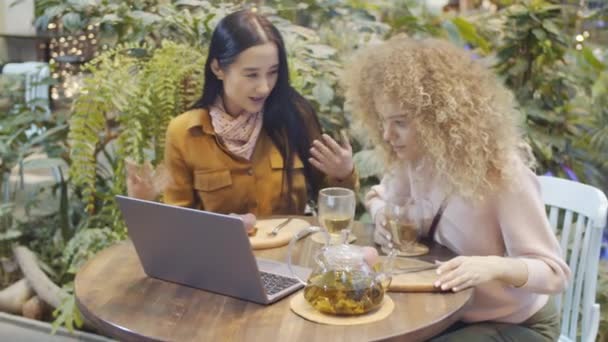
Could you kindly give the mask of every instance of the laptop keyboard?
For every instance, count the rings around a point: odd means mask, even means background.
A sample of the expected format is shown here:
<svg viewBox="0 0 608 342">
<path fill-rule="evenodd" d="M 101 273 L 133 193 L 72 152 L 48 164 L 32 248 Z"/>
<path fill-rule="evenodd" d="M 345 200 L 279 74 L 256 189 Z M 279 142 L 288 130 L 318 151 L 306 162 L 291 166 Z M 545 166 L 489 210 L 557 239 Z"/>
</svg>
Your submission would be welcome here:
<svg viewBox="0 0 608 342">
<path fill-rule="evenodd" d="M 298 283 L 298 279 L 287 277 L 275 274 L 263 272 L 260 272 L 263 286 L 266 292 L 269 296 L 277 293 L 293 285 Z"/>
</svg>

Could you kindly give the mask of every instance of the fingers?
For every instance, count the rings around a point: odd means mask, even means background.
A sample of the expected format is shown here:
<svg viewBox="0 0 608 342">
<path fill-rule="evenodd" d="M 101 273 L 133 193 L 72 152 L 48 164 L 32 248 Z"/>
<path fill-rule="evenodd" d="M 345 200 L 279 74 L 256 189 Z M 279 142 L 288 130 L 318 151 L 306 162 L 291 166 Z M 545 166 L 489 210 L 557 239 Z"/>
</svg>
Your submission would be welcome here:
<svg viewBox="0 0 608 342">
<path fill-rule="evenodd" d="M 434 284 L 435 287 L 439 287 L 443 290 L 451 290 L 455 292 L 463 290 L 477 285 L 488 280 L 484 272 L 488 271 L 487 270 L 482 263 L 481 265 L 476 257 L 464 257 L 460 256 L 443 263 L 437 268 L 437 274 L 441 276 Z"/>
<path fill-rule="evenodd" d="M 463 274 L 460 270 L 457 270 L 450 272 L 441 277 L 438 281 L 436 281 L 434 285 L 441 288 L 443 290 L 449 290 L 461 286 L 470 279 L 468 274 Z"/>
<path fill-rule="evenodd" d="M 379 230 L 375 230 L 374 233 L 374 242 L 382 246 L 386 246 L 389 244 L 390 240 L 390 234 L 384 232 Z"/>
<path fill-rule="evenodd" d="M 154 169 L 149 161 L 145 161 L 142 165 L 138 164 L 134 161 L 128 158 L 125 161 L 125 167 L 127 176 L 127 180 L 135 184 L 144 183 L 152 183 L 153 173 L 154 175 Z"/>
<path fill-rule="evenodd" d="M 352 148 L 346 140 L 345 147 L 341 146 L 327 134 L 323 134 L 321 138 L 313 141 L 312 146 L 310 149 L 311 157 L 309 161 L 312 165 L 327 175 L 340 179 L 344 179 L 353 172 Z"/>
<path fill-rule="evenodd" d="M 244 214 L 239 214 L 231 213 L 228 215 L 240 217 L 242 220 L 244 224 L 245 230 L 248 232 L 254 229 L 257 219 L 255 215 L 250 213 Z"/>
<path fill-rule="evenodd" d="M 127 181 L 132 183 L 137 184 L 142 182 L 142 178 L 135 172 L 127 172 Z"/>
<path fill-rule="evenodd" d="M 458 292 L 468 288 L 472 287 L 476 285 L 474 280 L 469 279 L 460 285 L 458 286 L 453 287 L 452 289 L 454 292 Z"/>
<path fill-rule="evenodd" d="M 243 219 L 245 228 L 248 233 L 254 229 L 255 229 L 256 219 L 256 217 L 252 214 L 249 213 L 241 216 Z"/>
<path fill-rule="evenodd" d="M 324 164 L 313 158 L 309 158 L 309 162 L 316 168 L 325 174 L 329 174 L 330 169 Z"/>
<path fill-rule="evenodd" d="M 327 134 L 322 134 L 322 138 L 325 144 L 332 152 L 332 154 L 336 154 L 339 155 L 343 152 L 344 148 L 341 146 L 332 138 Z"/>
<path fill-rule="evenodd" d="M 335 162 L 336 157 L 336 153 L 335 153 L 325 144 L 319 140 L 315 140 L 312 147 L 310 151 L 313 156 L 322 162 Z"/>
<path fill-rule="evenodd" d="M 435 287 L 441 287 L 441 290 L 446 291 L 453 290 L 451 291 L 457 292 L 475 286 L 478 282 L 468 274 L 463 274 L 447 282 L 436 281 Z"/>
<path fill-rule="evenodd" d="M 323 134 L 321 138 L 313 141 L 313 146 L 311 150 L 314 149 L 324 157 L 324 159 L 331 160 L 342 159 L 352 154 L 352 146 L 346 140 L 344 146 L 340 146 L 336 141 L 327 134 Z"/>
<path fill-rule="evenodd" d="M 391 233 L 385 228 L 386 222 L 384 215 L 378 214 L 376 216 L 376 221 L 374 235 L 374 241 L 381 245 L 388 245 L 392 239 Z"/>
<path fill-rule="evenodd" d="M 351 153 L 352 153 L 352 147 L 350 143 L 350 139 L 349 139 L 347 131 L 343 129 L 343 130 L 340 131 L 340 133 L 342 140 L 341 144 L 343 148 L 344 148 Z"/>
<path fill-rule="evenodd" d="M 374 224 L 375 224 L 377 229 L 379 229 L 386 230 L 387 220 L 385 213 L 382 211 L 384 210 L 378 210 L 378 211 L 375 215 L 374 220 Z M 387 229 L 386 232 L 388 233 Z"/>
<path fill-rule="evenodd" d="M 373 198 L 378 196 L 378 192 L 376 190 L 372 189 L 366 193 L 364 198 L 364 202 L 368 202 L 369 201 Z"/>
<path fill-rule="evenodd" d="M 324 154 L 317 146 L 314 142 L 315 146 L 314 146 L 310 149 L 311 157 L 317 161 L 321 164 L 325 165 L 329 165 L 333 162 L 332 158 L 334 157 Z"/>
<path fill-rule="evenodd" d="M 443 263 L 442 265 L 438 267 L 437 272 L 437 274 L 441 275 L 451 271 L 455 269 L 461 265 L 465 260 L 465 258 L 463 257 L 457 257 Z"/>
</svg>

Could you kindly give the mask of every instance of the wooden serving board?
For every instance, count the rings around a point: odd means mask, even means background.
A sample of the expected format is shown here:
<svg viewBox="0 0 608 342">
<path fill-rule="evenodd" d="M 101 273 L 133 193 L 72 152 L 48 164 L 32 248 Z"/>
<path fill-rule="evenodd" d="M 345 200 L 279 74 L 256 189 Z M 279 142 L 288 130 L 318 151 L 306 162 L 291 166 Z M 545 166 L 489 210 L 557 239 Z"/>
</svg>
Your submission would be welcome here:
<svg viewBox="0 0 608 342">
<path fill-rule="evenodd" d="M 431 269 L 429 270 L 401 274 L 393 276 L 392 280 L 389 287 L 389 291 L 394 292 L 442 292 L 441 288 L 437 288 L 432 284 L 439 279 L 435 269 Z M 410 258 L 406 258 L 396 257 L 394 263 L 394 271 L 398 273 L 398 268 L 421 267 L 419 266 L 433 265 L 430 263 Z"/>
<path fill-rule="evenodd" d="M 301 230 L 310 226 L 310 223 L 301 219 L 293 218 L 287 225 L 280 229 L 278 234 L 275 236 L 269 236 L 268 234 L 272 229 L 286 220 L 288 218 L 279 218 L 275 219 L 270 219 L 258 220 L 255 225 L 257 229 L 256 235 L 249 237 L 252 249 L 256 250 L 280 247 L 288 244 L 294 235 Z"/>
</svg>

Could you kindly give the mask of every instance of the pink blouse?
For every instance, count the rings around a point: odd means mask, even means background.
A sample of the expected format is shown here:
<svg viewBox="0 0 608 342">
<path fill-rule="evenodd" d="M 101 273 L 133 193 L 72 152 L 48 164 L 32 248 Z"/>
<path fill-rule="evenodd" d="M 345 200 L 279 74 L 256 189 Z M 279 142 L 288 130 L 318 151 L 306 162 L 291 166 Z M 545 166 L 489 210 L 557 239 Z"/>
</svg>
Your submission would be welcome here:
<svg viewBox="0 0 608 342">
<path fill-rule="evenodd" d="M 518 258 L 526 263 L 528 270 L 528 280 L 522 287 L 516 287 L 497 281 L 493 281 L 477 286 L 471 303 L 466 307 L 462 320 L 466 322 L 491 321 L 514 323 L 521 323 L 530 317 L 546 304 L 550 294 L 557 294 L 563 291 L 570 276 L 570 270 L 561 257 L 560 247 L 547 219 L 544 205 L 541 199 L 539 183 L 534 173 L 520 162 L 517 171 L 518 185 L 512 189 L 495 193 L 476 203 L 455 195 L 450 196 L 434 237 L 435 241 L 447 247 L 458 255 L 467 256 L 485 256 L 492 255 Z M 396 167 L 390 176 L 385 176 L 380 184 L 373 187 L 367 197 L 366 206 L 373 218 L 384 206 L 385 200 L 392 195 L 408 195 L 415 198 L 425 198 L 431 202 L 434 215 L 446 196 L 437 180 L 429 181 L 428 167 L 422 166 L 416 169 L 409 169 L 405 167 Z"/>
</svg>

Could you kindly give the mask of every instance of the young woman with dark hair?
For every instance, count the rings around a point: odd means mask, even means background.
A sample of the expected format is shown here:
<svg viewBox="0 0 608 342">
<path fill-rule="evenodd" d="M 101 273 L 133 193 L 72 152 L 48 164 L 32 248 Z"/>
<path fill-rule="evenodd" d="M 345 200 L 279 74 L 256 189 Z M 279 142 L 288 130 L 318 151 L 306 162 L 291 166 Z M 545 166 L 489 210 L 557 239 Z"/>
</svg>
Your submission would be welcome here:
<svg viewBox="0 0 608 342">
<path fill-rule="evenodd" d="M 340 186 L 354 188 L 356 184 L 351 146 L 346 142 L 339 144 L 326 134 L 322 134 L 320 125 L 313 108 L 290 84 L 286 52 L 281 34 L 265 17 L 247 9 L 228 15 L 219 22 L 213 33 L 205 66 L 205 79 L 202 96 L 191 110 L 174 118 L 169 125 L 166 134 L 165 163 L 171 180 L 164 190 L 164 201 L 170 204 L 223 213 L 252 214 L 262 216 L 281 214 L 303 214 L 307 200 L 323 186 Z"/>
</svg>

